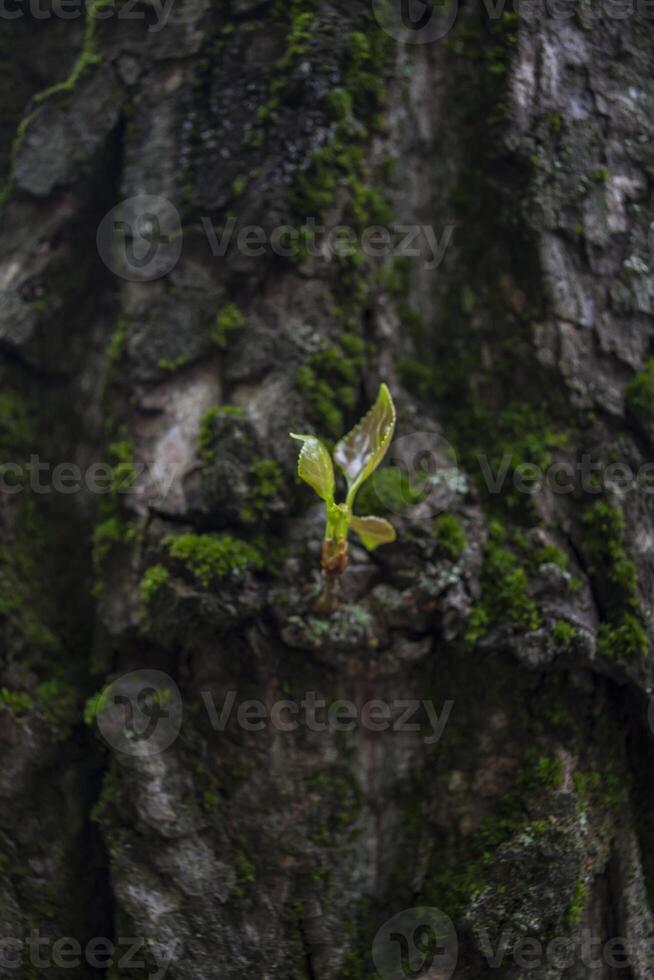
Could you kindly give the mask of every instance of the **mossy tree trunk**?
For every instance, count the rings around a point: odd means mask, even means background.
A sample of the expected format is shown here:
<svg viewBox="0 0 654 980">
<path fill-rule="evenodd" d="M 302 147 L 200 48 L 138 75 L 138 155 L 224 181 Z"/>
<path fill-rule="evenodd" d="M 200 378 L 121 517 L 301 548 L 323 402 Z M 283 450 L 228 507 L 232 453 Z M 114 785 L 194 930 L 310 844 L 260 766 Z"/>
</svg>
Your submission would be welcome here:
<svg viewBox="0 0 654 980">
<path fill-rule="evenodd" d="M 625 975 L 609 965 L 590 966 L 578 938 L 626 939 L 634 980 L 652 976 L 650 891 L 654 884 L 650 720 L 654 511 L 646 466 L 654 443 L 651 220 L 654 171 L 654 37 L 644 4 L 625 19 L 571 3 L 570 17 L 517 15 L 467 3 L 446 35 L 429 43 L 403 43 L 382 28 L 364 0 L 178 0 L 164 23 L 157 7 L 91 6 L 83 20 L 26 16 L 2 21 L 0 161 L 4 183 L 0 240 L 0 443 L 6 484 L 23 489 L 0 494 L 0 738 L 0 936 L 142 938 L 141 967 L 113 965 L 111 976 L 151 976 L 165 966 L 168 978 L 360 978 L 373 976 L 373 939 L 383 923 L 406 908 L 438 908 L 453 920 L 460 945 L 455 977 L 524 976 L 515 947 L 525 938 L 567 940 L 567 954 L 528 972 L 544 980 Z M 367 503 L 396 522 L 398 542 L 369 554 L 354 545 L 338 611 L 328 619 L 314 615 L 324 517 L 297 480 L 291 430 L 336 439 L 369 407 L 382 380 L 392 389 L 400 416 L 394 464 L 367 493 Z M 178 737 L 158 754 L 112 749 L 96 730 L 100 716 L 110 745 L 125 708 L 92 698 L 110 680 L 143 669 L 168 674 L 184 708 Z M 311 720 L 312 691 L 323 702 L 388 703 L 420 702 L 417 728 L 377 731 L 373 722 L 326 726 Z M 321 251 L 307 226 L 348 226 L 359 244 L 370 227 L 419 229 L 420 256 Z M 158 228 L 168 237 L 158 266 L 129 264 L 140 241 L 95 239 L 103 219 L 119 202 L 137 199 L 116 216 L 145 241 Z M 237 709 L 247 700 L 300 705 L 300 727 L 254 726 Z M 66 493 L 55 465 L 73 463 L 84 474 L 99 460 L 112 465 L 112 484 Z M 285 225 L 305 229 L 293 256 L 238 238 L 251 225 L 266 239 Z M 20 976 L 58 976 L 24 957 Z M 147 194 L 150 230 L 133 224 Z M 503 939 L 505 959 L 497 970 L 487 960 Z M 65 975 L 101 976 L 87 961 Z M 549 478 L 529 494 L 535 465 Z M 414 484 L 397 479 L 402 458 Z M 643 480 L 627 487 L 623 467 Z"/>
</svg>

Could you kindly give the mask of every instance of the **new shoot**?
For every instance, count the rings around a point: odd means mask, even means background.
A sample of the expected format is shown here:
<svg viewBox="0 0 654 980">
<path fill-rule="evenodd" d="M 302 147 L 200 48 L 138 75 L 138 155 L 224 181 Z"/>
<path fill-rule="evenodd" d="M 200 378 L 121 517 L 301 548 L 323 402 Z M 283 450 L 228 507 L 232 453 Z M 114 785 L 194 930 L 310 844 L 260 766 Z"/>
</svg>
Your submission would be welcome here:
<svg viewBox="0 0 654 980">
<path fill-rule="evenodd" d="M 335 503 L 335 476 L 331 457 L 327 449 L 319 439 L 311 435 L 289 434 L 303 443 L 298 462 L 298 475 L 312 487 L 325 504 L 326 524 L 322 552 L 322 569 L 324 588 L 316 610 L 329 615 L 338 605 L 340 578 L 348 565 L 348 536 L 351 528 L 369 551 L 396 539 L 396 531 L 386 519 L 375 516 L 358 517 L 353 514 L 354 501 L 359 490 L 381 463 L 389 447 L 395 429 L 396 413 L 388 386 L 382 384 L 375 404 L 351 432 L 339 441 L 334 450 L 333 459 L 345 477 L 347 484 L 347 495 L 344 503 Z"/>
</svg>

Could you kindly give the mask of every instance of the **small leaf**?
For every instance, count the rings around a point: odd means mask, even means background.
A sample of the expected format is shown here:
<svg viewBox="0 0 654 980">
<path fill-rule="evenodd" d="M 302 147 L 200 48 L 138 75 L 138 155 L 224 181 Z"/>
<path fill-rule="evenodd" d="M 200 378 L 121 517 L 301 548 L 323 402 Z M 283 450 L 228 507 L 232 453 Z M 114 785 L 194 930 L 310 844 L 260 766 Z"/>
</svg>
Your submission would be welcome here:
<svg viewBox="0 0 654 980">
<path fill-rule="evenodd" d="M 314 436 L 290 433 L 290 437 L 304 443 L 298 460 L 298 475 L 313 488 L 320 497 L 328 504 L 333 503 L 334 498 L 335 480 L 332 462 L 328 452 L 324 445 Z"/>
<path fill-rule="evenodd" d="M 382 461 L 390 444 L 394 432 L 396 417 L 395 409 L 390 392 L 386 385 L 382 384 L 375 404 L 353 430 L 338 443 L 334 452 L 334 459 L 345 475 L 348 483 L 347 503 L 351 506 L 355 495 L 360 486 L 374 471 Z"/>
<path fill-rule="evenodd" d="M 396 532 L 393 526 L 385 519 L 372 516 L 366 517 L 352 517 L 350 526 L 359 536 L 364 546 L 369 550 L 373 550 L 380 545 L 393 542 L 396 538 Z"/>
</svg>

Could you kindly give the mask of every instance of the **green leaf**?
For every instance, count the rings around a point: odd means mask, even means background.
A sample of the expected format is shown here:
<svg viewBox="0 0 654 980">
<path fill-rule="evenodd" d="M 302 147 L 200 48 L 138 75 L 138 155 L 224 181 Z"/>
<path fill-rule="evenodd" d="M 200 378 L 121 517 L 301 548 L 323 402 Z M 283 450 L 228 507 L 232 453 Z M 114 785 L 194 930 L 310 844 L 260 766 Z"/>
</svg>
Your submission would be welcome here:
<svg viewBox="0 0 654 980">
<path fill-rule="evenodd" d="M 325 446 L 314 436 L 290 433 L 290 437 L 304 443 L 298 461 L 298 475 L 313 488 L 320 497 L 328 504 L 332 504 L 334 500 L 335 478 L 331 459 Z"/>
<path fill-rule="evenodd" d="M 355 494 L 364 481 L 370 476 L 383 460 L 392 438 L 396 420 L 396 412 L 390 392 L 386 385 L 382 384 L 375 404 L 354 429 L 337 444 L 334 453 L 334 459 L 345 475 L 348 485 L 347 504 L 352 507 Z"/>
<path fill-rule="evenodd" d="M 350 526 L 359 536 L 364 546 L 369 550 L 373 550 L 380 545 L 393 542 L 396 538 L 396 532 L 393 526 L 385 519 L 372 516 L 366 517 L 352 517 Z"/>
</svg>

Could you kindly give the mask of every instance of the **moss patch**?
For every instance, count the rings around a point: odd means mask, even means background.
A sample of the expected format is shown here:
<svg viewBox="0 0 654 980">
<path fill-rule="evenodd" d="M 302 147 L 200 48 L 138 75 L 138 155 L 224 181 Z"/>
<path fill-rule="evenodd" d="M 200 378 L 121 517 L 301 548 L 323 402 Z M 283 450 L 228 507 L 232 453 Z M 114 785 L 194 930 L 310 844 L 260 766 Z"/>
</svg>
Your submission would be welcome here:
<svg viewBox="0 0 654 980">
<path fill-rule="evenodd" d="M 472 610 L 466 635 L 466 646 L 473 647 L 495 623 L 508 622 L 520 630 L 535 631 L 542 625 L 536 604 L 529 594 L 527 572 L 517 555 L 506 546 L 506 533 L 498 522 L 493 522 L 489 529 L 489 540 L 484 557 L 481 576 L 482 597 Z"/>
<path fill-rule="evenodd" d="M 276 497 L 284 490 L 284 477 L 278 464 L 273 459 L 260 459 L 251 467 L 251 487 L 247 504 L 242 508 L 239 516 L 245 524 L 255 524 L 266 517 L 271 498 Z"/>
<path fill-rule="evenodd" d="M 649 438 L 654 438 L 654 358 L 650 358 L 647 362 L 643 371 L 634 377 L 627 387 L 625 395 L 625 401 L 628 412 L 637 424 L 642 433 Z"/>
<path fill-rule="evenodd" d="M 226 349 L 229 345 L 232 338 L 243 330 L 245 326 L 245 318 L 236 304 L 232 303 L 228 303 L 221 309 L 217 315 L 215 324 L 211 332 L 211 340 L 222 350 Z"/>
<path fill-rule="evenodd" d="M 589 571 L 596 585 L 607 621 L 600 628 L 598 635 L 598 650 L 606 656 L 631 660 L 644 657 L 649 649 L 649 640 L 645 628 L 638 590 L 638 576 L 636 566 L 629 558 L 624 546 L 626 524 L 622 510 L 606 501 L 598 501 L 586 510 L 583 519 L 584 533 L 582 541 L 582 547 Z"/>
<path fill-rule="evenodd" d="M 355 409 L 358 399 L 366 353 L 366 344 L 362 339 L 351 333 L 346 332 L 341 334 L 336 342 L 327 345 L 310 359 L 309 363 L 299 368 L 297 375 L 297 385 L 309 404 L 312 413 L 321 431 L 334 440 L 344 435 L 345 413 Z"/>
<path fill-rule="evenodd" d="M 175 537 L 171 537 L 166 540 L 168 552 L 171 558 L 186 566 L 204 587 L 209 587 L 212 581 L 234 573 L 242 573 L 248 569 L 259 570 L 264 568 L 265 562 L 261 552 L 257 547 L 227 534 L 220 535 L 198 534 L 189 533 Z"/>
<path fill-rule="evenodd" d="M 144 604 L 148 605 L 156 594 L 166 583 L 170 577 L 169 571 L 161 563 L 148 568 L 141 581 L 140 588 L 140 597 Z"/>
<path fill-rule="evenodd" d="M 241 407 L 232 405 L 223 405 L 213 407 L 204 413 L 201 419 L 198 435 L 198 452 L 205 463 L 212 463 L 215 459 L 215 446 L 214 423 L 217 418 L 225 416 L 241 419 L 245 419 L 245 412 Z"/>
<path fill-rule="evenodd" d="M 432 523 L 432 532 L 440 548 L 449 559 L 457 560 L 466 548 L 467 542 L 466 534 L 460 522 L 454 515 L 444 514 L 435 518 Z"/>
</svg>

